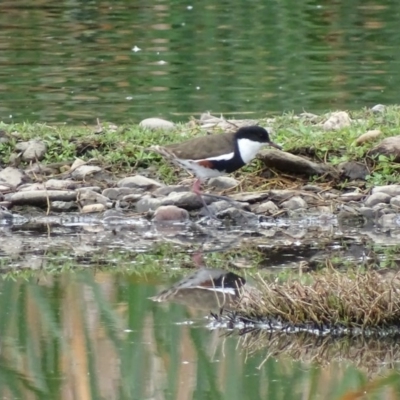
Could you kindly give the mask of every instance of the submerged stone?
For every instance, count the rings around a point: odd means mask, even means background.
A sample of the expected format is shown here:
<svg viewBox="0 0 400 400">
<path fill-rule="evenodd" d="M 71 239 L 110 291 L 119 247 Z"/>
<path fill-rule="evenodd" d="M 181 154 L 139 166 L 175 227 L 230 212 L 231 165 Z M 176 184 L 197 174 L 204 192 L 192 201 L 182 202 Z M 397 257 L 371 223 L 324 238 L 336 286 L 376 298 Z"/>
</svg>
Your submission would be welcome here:
<svg viewBox="0 0 400 400">
<path fill-rule="evenodd" d="M 189 220 L 189 214 L 187 210 L 177 207 L 173 205 L 166 206 L 161 206 L 157 208 L 155 212 L 152 220 L 156 222 L 161 222 L 176 221 L 183 222 Z"/>
</svg>

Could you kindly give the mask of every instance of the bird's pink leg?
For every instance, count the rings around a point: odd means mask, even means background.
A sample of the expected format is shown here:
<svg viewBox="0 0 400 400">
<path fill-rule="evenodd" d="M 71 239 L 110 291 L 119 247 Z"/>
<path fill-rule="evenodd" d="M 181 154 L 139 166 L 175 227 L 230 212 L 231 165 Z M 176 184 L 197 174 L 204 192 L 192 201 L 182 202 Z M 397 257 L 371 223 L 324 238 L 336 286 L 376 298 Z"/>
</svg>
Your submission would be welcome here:
<svg viewBox="0 0 400 400">
<path fill-rule="evenodd" d="M 208 213 L 210 217 L 215 218 L 215 216 L 208 207 L 202 195 L 201 187 L 201 183 L 200 179 L 196 179 L 192 187 L 192 191 L 199 197 L 204 207 Z"/>
</svg>

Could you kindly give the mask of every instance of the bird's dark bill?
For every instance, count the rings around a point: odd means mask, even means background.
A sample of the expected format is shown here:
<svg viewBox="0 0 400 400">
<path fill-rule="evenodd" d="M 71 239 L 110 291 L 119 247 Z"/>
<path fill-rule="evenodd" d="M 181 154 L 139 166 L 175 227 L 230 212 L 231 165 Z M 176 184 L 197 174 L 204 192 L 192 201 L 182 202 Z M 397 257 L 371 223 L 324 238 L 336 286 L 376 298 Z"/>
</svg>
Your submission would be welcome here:
<svg viewBox="0 0 400 400">
<path fill-rule="evenodd" d="M 269 144 L 267 145 L 269 145 L 276 148 L 280 150 L 282 150 L 282 147 L 279 145 L 271 141 L 267 143 Z"/>
</svg>

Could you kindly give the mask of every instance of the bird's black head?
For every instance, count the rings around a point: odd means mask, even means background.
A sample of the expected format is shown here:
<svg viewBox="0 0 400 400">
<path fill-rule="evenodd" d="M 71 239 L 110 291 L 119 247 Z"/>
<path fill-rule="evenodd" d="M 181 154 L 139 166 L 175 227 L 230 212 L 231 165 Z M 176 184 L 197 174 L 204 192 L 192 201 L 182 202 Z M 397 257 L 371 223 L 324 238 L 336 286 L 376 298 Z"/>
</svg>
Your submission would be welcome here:
<svg viewBox="0 0 400 400">
<path fill-rule="evenodd" d="M 270 140 L 269 134 L 267 130 L 259 126 L 254 125 L 254 126 L 241 127 L 236 133 L 235 136 L 237 140 L 242 139 L 247 139 L 255 142 L 268 144 L 279 149 L 282 148 Z"/>
</svg>

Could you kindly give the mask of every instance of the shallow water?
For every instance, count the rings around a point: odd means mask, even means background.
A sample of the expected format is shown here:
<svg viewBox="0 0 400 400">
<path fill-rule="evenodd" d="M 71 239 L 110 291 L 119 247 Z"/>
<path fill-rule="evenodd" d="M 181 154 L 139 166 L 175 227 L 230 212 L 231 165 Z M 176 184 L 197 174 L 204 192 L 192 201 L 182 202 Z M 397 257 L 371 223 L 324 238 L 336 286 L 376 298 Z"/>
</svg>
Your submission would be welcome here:
<svg viewBox="0 0 400 400">
<path fill-rule="evenodd" d="M 33 2 L 25 0 L 1 2 L 0 23 L 2 27 L 0 34 L 0 87 L 3 95 L 0 107 L 0 121 L 79 122 L 95 123 L 96 118 L 121 123 L 157 115 L 182 121 L 190 115 L 209 110 L 216 114 L 262 117 L 266 114 L 305 110 L 315 112 L 330 109 L 354 109 L 379 103 L 389 104 L 398 102 L 400 56 L 398 51 L 399 37 L 398 22 L 400 7 L 396 0 L 359 2 L 305 1 L 253 1 L 249 4 L 241 2 L 204 0 L 200 3 L 179 0 L 171 3 L 160 0 L 133 3 L 117 0 L 111 2 L 102 0 L 81 2 L 40 0 Z"/>
<path fill-rule="evenodd" d="M 357 399 L 366 390 L 369 399 L 391 399 L 400 396 L 397 345 L 388 339 L 372 340 L 329 338 L 314 338 L 292 335 L 253 337 L 251 333 L 240 337 L 224 329 L 210 329 L 209 310 L 201 310 L 197 304 L 158 303 L 149 299 L 190 273 L 196 263 L 193 253 L 202 252 L 205 264 L 210 268 L 225 267 L 236 268 L 235 273 L 249 278 L 246 268 L 258 266 L 261 274 L 272 274 L 295 269 L 300 260 L 316 263 L 337 258 L 362 267 L 372 260 L 389 258 L 385 249 L 396 250 L 387 240 L 388 235 L 371 229 L 362 232 L 350 227 L 339 226 L 333 217 L 325 226 L 311 218 L 290 224 L 283 220 L 246 229 L 234 227 L 208 227 L 205 235 L 201 225 L 145 226 L 144 221 L 127 221 L 123 224 L 84 223 L 84 219 L 75 218 L 75 225 L 69 220 L 66 227 L 55 219 L 34 217 L 30 223 L 1 226 L 0 256 L 3 278 L 0 283 L 0 367 L 1 371 L 0 390 L 1 398 L 59 398 L 66 399 L 105 398 L 109 399 L 144 398 L 174 399 L 181 398 L 240 399 L 245 398 L 308 399 Z"/>
</svg>

